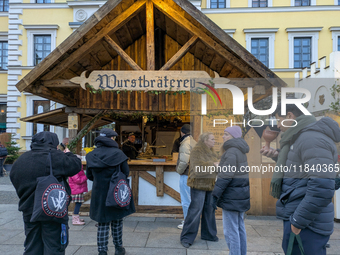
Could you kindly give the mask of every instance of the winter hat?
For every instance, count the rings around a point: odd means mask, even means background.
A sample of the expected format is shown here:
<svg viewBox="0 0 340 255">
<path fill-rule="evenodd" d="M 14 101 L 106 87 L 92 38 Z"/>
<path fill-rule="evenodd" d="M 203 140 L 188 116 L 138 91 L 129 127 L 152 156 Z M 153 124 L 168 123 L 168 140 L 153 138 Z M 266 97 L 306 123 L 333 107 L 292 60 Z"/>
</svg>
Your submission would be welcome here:
<svg viewBox="0 0 340 255">
<path fill-rule="evenodd" d="M 190 134 L 190 125 L 189 124 L 185 124 L 181 127 L 180 131 L 185 134 Z"/>
<path fill-rule="evenodd" d="M 52 147 L 56 149 L 59 143 L 58 136 L 54 133 L 48 131 L 44 131 L 34 135 L 32 138 L 32 144 L 30 145 L 47 145 Z"/>
<path fill-rule="evenodd" d="M 232 138 L 238 138 L 242 137 L 242 131 L 240 127 L 238 126 L 232 126 L 227 128 L 223 131 L 226 132 L 227 132 L 232 136 L 234 137 Z"/>
<path fill-rule="evenodd" d="M 102 130 L 101 128 L 100 135 L 101 136 L 102 136 L 110 138 L 116 136 L 118 136 L 118 134 L 114 131 L 111 129 L 107 128 L 103 128 Z"/>
</svg>

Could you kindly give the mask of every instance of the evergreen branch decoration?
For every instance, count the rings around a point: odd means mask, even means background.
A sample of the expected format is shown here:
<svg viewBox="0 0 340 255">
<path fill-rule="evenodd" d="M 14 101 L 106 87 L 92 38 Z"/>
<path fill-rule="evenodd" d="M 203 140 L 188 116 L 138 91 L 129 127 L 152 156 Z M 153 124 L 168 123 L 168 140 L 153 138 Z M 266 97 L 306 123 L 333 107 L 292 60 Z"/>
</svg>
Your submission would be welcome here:
<svg viewBox="0 0 340 255">
<path fill-rule="evenodd" d="M 99 119 L 105 114 L 106 110 L 102 110 L 90 120 L 76 136 L 76 137 L 69 142 L 68 146 L 69 150 L 75 153 L 75 151 L 77 144 L 82 137 L 87 134 L 89 130 L 95 122 Z"/>
</svg>

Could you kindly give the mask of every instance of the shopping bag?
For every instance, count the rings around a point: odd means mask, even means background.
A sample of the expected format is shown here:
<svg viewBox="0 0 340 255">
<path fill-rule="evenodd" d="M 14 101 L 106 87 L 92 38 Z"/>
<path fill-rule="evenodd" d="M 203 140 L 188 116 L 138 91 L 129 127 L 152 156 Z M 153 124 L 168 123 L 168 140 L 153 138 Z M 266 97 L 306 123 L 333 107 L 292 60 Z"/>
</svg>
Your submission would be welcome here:
<svg viewBox="0 0 340 255">
<path fill-rule="evenodd" d="M 129 185 L 129 181 L 126 177 L 126 175 L 121 172 L 119 167 L 119 171 L 118 176 L 114 174 L 112 176 L 110 182 L 109 190 L 108 191 L 106 201 L 106 206 L 111 207 L 112 207 L 129 210 L 131 201 L 132 193 Z"/>
<path fill-rule="evenodd" d="M 287 251 L 286 255 L 293 255 L 292 250 L 293 252 L 294 241 L 296 237 L 296 241 L 297 240 L 301 255 L 305 255 L 304 250 L 302 243 L 302 241 L 300 235 L 296 235 L 292 232 L 291 231 L 290 235 Z"/>
<path fill-rule="evenodd" d="M 32 215 L 30 222 L 45 221 L 53 221 L 63 223 L 68 213 L 68 206 L 70 201 L 70 197 L 65 189 L 65 185 L 63 181 L 59 182 L 53 175 L 51 158 L 51 154 L 49 152 L 48 158 L 50 169 L 50 175 L 37 178 L 37 184 L 35 192 L 34 203 Z"/>
</svg>

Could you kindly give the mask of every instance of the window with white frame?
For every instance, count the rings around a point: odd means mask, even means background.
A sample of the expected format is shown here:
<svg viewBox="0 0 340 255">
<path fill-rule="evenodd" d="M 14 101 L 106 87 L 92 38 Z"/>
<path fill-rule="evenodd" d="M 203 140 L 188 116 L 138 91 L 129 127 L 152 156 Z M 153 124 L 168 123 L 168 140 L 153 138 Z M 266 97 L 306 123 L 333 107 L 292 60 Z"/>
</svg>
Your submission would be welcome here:
<svg viewBox="0 0 340 255">
<path fill-rule="evenodd" d="M 51 35 L 34 35 L 34 66 L 35 66 L 41 62 L 51 51 Z"/>
<path fill-rule="evenodd" d="M 267 7 L 268 5 L 267 0 L 252 0 L 252 7 Z"/>
<path fill-rule="evenodd" d="M 267 38 L 252 38 L 251 41 L 251 53 L 266 66 L 268 67 L 269 65 L 269 39 Z"/>
<path fill-rule="evenodd" d="M 330 27 L 330 31 L 332 32 L 333 48 L 332 51 L 340 51 L 340 27 Z"/>
<path fill-rule="evenodd" d="M 295 0 L 295 6 L 310 6 L 311 5 L 310 0 Z"/>
<path fill-rule="evenodd" d="M 243 30 L 246 35 L 246 49 L 250 52 L 265 65 L 269 68 L 275 68 L 274 50 L 275 38 L 275 34 L 278 30 L 278 28 L 265 28 L 263 29 L 245 29 Z"/>
<path fill-rule="evenodd" d="M 299 68 L 309 67 L 311 63 L 315 62 L 317 68 L 318 58 L 318 45 L 319 33 L 322 29 L 322 27 L 312 27 L 308 28 L 287 28 L 289 45 L 289 68 L 296 68 L 301 69 Z"/>
<path fill-rule="evenodd" d="M 210 0 L 210 8 L 226 8 L 226 0 Z"/>
<path fill-rule="evenodd" d="M 45 58 L 49 53 L 55 49 L 56 45 L 56 40 L 58 25 L 24 25 L 24 27 L 27 31 L 27 36 L 28 40 L 27 47 L 27 66 L 34 66 L 41 62 L 43 58 Z"/>
<path fill-rule="evenodd" d="M 312 52 L 311 47 L 312 49 L 312 38 L 310 37 L 295 37 L 294 40 L 294 68 L 301 68 L 310 67 L 310 65 L 312 57 Z"/>
<path fill-rule="evenodd" d="M 0 0 L 0 12 L 8 12 L 9 8 L 9 0 Z"/>
<path fill-rule="evenodd" d="M 6 41 L 0 41 L 0 70 L 7 70 L 8 60 L 8 42 Z"/>
<path fill-rule="evenodd" d="M 33 114 L 39 114 L 44 112 L 48 112 L 50 109 L 50 101 L 48 100 L 33 100 Z M 42 124 L 38 124 L 34 123 L 33 126 L 33 131 L 32 136 L 36 134 L 37 133 L 45 131 L 50 131 L 50 129 L 49 125 Z"/>
</svg>

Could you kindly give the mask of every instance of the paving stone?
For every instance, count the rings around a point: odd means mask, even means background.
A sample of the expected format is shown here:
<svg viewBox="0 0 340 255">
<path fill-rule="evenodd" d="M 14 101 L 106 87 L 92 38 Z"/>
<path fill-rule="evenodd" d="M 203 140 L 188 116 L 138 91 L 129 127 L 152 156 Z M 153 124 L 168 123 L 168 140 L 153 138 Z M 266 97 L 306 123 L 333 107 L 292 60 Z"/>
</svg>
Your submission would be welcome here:
<svg viewBox="0 0 340 255">
<path fill-rule="evenodd" d="M 187 251 L 187 255 L 228 255 L 229 253 L 229 251 L 224 250 L 220 251 L 216 250 L 194 250 L 188 249 Z"/>
<path fill-rule="evenodd" d="M 92 232 L 80 231 L 82 232 L 76 231 L 71 231 L 73 230 L 69 231 L 69 245 L 82 246 L 94 245 L 95 247 L 97 244 L 97 234 L 96 232 Z"/>
<path fill-rule="evenodd" d="M 334 231 L 330 237 L 330 239 L 335 240 L 333 239 L 339 240 L 340 238 L 340 229 L 338 229 L 334 228 Z"/>
<path fill-rule="evenodd" d="M 270 237 L 254 237 L 250 238 L 247 238 L 247 250 L 250 252 L 282 252 L 282 248 L 281 247 L 282 241 L 280 238 Z"/>
<path fill-rule="evenodd" d="M 126 247 L 130 247 L 128 246 L 135 247 L 146 247 L 147 242 L 150 234 L 148 233 L 144 233 L 126 232 L 128 233 L 123 233 L 123 246 Z"/>
<path fill-rule="evenodd" d="M 174 223 L 178 225 L 185 219 L 181 218 L 171 218 L 161 217 L 157 217 L 155 221 L 156 222 L 170 222 Z"/>
<path fill-rule="evenodd" d="M 228 247 L 223 234 L 219 234 L 217 235 L 219 239 L 219 241 L 217 242 L 213 242 L 207 241 L 208 249 L 211 250 L 218 250 L 227 251 L 228 249 Z"/>
<path fill-rule="evenodd" d="M 20 233 L 24 231 L 22 230 L 17 230 L 1 229 L 0 232 L 0 244 L 6 244 L 6 241 L 14 237 Z M 5 253 L 0 253 L 1 254 L 7 254 Z"/>
<path fill-rule="evenodd" d="M 134 232 L 134 230 L 135 230 L 138 223 L 137 221 L 125 221 L 124 219 L 123 226 L 123 230 L 124 234 L 126 232 Z"/>
<path fill-rule="evenodd" d="M 26 237 L 24 231 L 22 231 L 22 232 L 15 236 L 5 241 L 5 244 L 11 244 L 22 245 L 23 247 L 24 243 Z"/>
<path fill-rule="evenodd" d="M 135 248 L 127 247 L 126 250 L 126 254 L 129 255 L 161 255 L 186 255 L 187 253 L 185 248 L 181 249 L 171 248 L 166 249 L 152 248 Z"/>
<path fill-rule="evenodd" d="M 170 222 L 138 222 L 138 224 L 135 229 L 134 231 L 137 232 L 155 232 L 160 233 L 158 232 L 169 233 L 173 233 L 178 235 L 179 236 L 181 232 L 181 230 L 177 228 L 178 223 Z"/>
<path fill-rule="evenodd" d="M 141 222 L 145 221 L 149 222 L 153 222 L 157 219 L 154 217 L 139 217 L 129 216 L 125 218 L 124 221 L 137 221 Z"/>
<path fill-rule="evenodd" d="M 76 253 L 80 248 L 82 246 L 78 246 L 68 245 L 66 249 L 65 255 L 72 255 Z"/>
<path fill-rule="evenodd" d="M 69 230 L 75 231 L 79 231 L 83 230 L 86 226 L 87 225 L 91 222 L 93 221 L 88 217 L 80 217 L 85 220 L 85 224 L 83 225 L 73 225 L 72 222 L 72 216 L 69 216 Z"/>
<path fill-rule="evenodd" d="M 14 255 L 23 254 L 24 250 L 24 246 L 22 245 L 6 245 L 2 244 L 1 246 L 0 244 L 0 254 L 9 255 Z"/>
<path fill-rule="evenodd" d="M 245 224 L 256 226 L 258 225 L 263 226 L 279 226 L 283 227 L 283 223 L 282 220 L 275 219 L 277 218 L 273 216 L 247 216 L 247 217 L 245 220 Z"/>
<path fill-rule="evenodd" d="M 165 233 L 159 233 L 151 232 L 148 239 L 146 246 L 146 247 L 161 248 L 185 248 L 181 245 L 180 240 L 180 236 L 179 234 Z M 207 242 L 198 238 L 197 237 L 193 244 L 189 249 L 207 249 Z"/>
<path fill-rule="evenodd" d="M 6 223 L 1 226 L 1 229 L 6 230 L 4 229 L 15 230 L 19 230 L 24 231 L 24 223 L 22 218 L 18 219 L 16 219 Z"/>
<path fill-rule="evenodd" d="M 82 230 L 86 232 L 97 232 L 97 227 L 94 225 L 98 223 L 92 220 L 90 222 L 86 224 Z"/>
<path fill-rule="evenodd" d="M 258 234 L 262 237 L 273 237 L 282 238 L 283 234 L 283 227 L 275 226 L 275 225 L 268 227 L 270 226 L 262 226 L 254 225 L 252 226 Z M 248 232 L 247 233 L 248 235 Z"/>
</svg>

